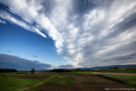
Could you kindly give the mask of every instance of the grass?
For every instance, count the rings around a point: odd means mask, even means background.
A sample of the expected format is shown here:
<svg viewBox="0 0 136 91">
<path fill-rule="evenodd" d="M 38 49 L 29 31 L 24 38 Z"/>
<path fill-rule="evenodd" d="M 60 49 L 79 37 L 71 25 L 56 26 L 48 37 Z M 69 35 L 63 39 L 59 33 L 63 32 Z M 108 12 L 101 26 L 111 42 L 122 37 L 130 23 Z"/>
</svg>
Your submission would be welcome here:
<svg viewBox="0 0 136 91">
<path fill-rule="evenodd" d="M 103 70 L 98 71 L 101 72 L 112 72 L 125 73 L 136 73 L 136 69 L 105 69 Z"/>
<path fill-rule="evenodd" d="M 23 76 L 34 75 L 44 75 L 42 74 L 8 74 L 11 76 Z"/>
<path fill-rule="evenodd" d="M 79 75 L 94 75 L 90 72 L 72 72 Z"/>
<path fill-rule="evenodd" d="M 42 91 L 42 89 L 36 87 L 43 84 L 49 79 L 45 79 L 45 80 L 39 82 L 29 87 L 24 87 L 26 88 L 17 89 L 20 91 L 26 91 L 24 90 L 29 91 Z"/>
<path fill-rule="evenodd" d="M 41 81 L 39 80 L 34 80 L 24 79 L 20 79 L 8 77 L 0 76 L 0 91 L 14 91 L 19 88 L 29 87 L 39 82 Z"/>
<path fill-rule="evenodd" d="M 99 75 L 99 76 L 112 80 L 123 83 L 130 85 L 136 86 L 136 76 L 132 76 L 120 75 L 113 75 L 105 74 L 107 75 L 103 74 L 105 75 Z"/>
<path fill-rule="evenodd" d="M 48 79 L 47 79 L 46 83 L 50 83 L 63 84 L 76 84 L 76 82 L 73 76 L 62 76 L 56 75 L 51 77 Z"/>
</svg>

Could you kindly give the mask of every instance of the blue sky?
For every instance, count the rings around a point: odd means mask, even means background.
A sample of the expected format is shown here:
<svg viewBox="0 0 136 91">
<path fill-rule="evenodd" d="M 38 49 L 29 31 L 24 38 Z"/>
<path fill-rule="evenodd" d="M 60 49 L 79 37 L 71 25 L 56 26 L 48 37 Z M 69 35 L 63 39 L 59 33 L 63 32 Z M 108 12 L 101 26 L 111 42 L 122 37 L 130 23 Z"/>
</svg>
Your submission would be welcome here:
<svg viewBox="0 0 136 91">
<path fill-rule="evenodd" d="M 7 54 L 20 57 L 21 58 L 23 58 L 35 61 L 39 61 L 43 63 L 52 64 L 52 66 L 56 66 L 67 63 L 62 57 L 57 54 L 56 49 L 54 45 L 54 43 L 52 39 L 50 38 L 44 38 L 39 35 L 35 33 L 33 33 L 29 31 L 27 31 L 23 28 L 14 24 L 10 23 L 4 24 L 0 23 L 1 30 L 0 33 L 0 51 L 1 49 L 0 54 Z"/>
<path fill-rule="evenodd" d="M 0 0 L 0 55 L 1 63 L 4 62 L 0 67 L 6 67 L 6 61 L 11 62 L 8 58 L 10 58 L 13 60 L 17 60 L 15 65 L 20 65 L 16 63 L 18 62 L 33 64 L 46 64 L 43 66 L 41 66 L 41 69 L 62 68 L 67 68 L 90 67 L 102 66 L 115 65 L 136 64 L 136 30 L 136 0 L 66 0 L 68 1 L 62 0 L 37 0 L 39 1 L 33 0 L 10 0 L 6 1 L 4 0 Z M 22 60 L 26 59 L 28 62 Z"/>
</svg>

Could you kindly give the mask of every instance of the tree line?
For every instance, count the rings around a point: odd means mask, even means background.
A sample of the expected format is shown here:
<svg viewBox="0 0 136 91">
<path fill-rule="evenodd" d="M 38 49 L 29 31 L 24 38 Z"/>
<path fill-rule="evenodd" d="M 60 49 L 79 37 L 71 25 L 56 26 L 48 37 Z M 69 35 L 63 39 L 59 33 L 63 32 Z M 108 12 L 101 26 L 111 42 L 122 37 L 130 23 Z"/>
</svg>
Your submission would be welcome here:
<svg viewBox="0 0 136 91">
<path fill-rule="evenodd" d="M 0 68 L 0 72 L 17 72 L 17 70 L 16 69 L 12 69 L 6 68 L 7 69 Z"/>
<path fill-rule="evenodd" d="M 54 70 L 50 70 L 50 72 L 71 72 L 71 70 L 63 69 L 52 69 Z"/>
</svg>

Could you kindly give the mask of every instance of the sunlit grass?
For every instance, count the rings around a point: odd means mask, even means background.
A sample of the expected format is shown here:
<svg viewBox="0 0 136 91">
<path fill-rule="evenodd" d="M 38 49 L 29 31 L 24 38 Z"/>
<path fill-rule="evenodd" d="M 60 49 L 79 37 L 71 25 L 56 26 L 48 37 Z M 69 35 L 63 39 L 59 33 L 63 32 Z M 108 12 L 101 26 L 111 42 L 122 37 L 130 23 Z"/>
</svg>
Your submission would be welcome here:
<svg viewBox="0 0 136 91">
<path fill-rule="evenodd" d="M 20 79 L 8 77 L 0 76 L 0 91 L 14 91 L 19 88 L 22 88 L 31 86 L 41 81 L 39 80 L 34 80 L 24 79 Z"/>
</svg>

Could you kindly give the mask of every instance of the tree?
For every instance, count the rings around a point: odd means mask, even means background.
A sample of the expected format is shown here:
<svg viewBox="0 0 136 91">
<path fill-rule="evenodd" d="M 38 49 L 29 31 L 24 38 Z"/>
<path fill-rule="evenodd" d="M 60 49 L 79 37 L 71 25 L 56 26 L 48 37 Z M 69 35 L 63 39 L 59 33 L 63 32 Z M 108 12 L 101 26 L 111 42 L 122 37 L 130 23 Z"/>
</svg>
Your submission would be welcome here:
<svg viewBox="0 0 136 91">
<path fill-rule="evenodd" d="M 33 67 L 31 70 L 31 74 L 34 74 L 35 70 Z"/>
</svg>

